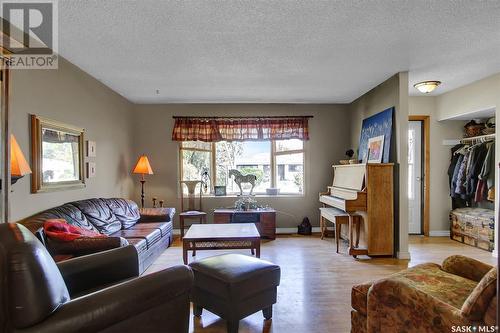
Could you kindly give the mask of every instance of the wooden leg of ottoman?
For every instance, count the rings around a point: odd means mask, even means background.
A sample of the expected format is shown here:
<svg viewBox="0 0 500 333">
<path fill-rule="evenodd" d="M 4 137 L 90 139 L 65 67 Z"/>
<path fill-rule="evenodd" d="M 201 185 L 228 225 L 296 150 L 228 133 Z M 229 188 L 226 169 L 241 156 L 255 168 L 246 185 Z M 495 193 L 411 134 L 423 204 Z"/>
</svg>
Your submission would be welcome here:
<svg viewBox="0 0 500 333">
<path fill-rule="evenodd" d="M 264 318 L 267 320 L 271 319 L 272 317 L 272 306 L 270 306 L 262 310 Z"/>
<path fill-rule="evenodd" d="M 199 306 L 200 305 L 193 304 L 193 314 L 198 317 L 200 317 L 201 316 L 203 311 L 203 307 Z"/>
<path fill-rule="evenodd" d="M 227 324 L 227 333 L 238 333 L 239 323 L 239 321 L 228 321 Z"/>
</svg>

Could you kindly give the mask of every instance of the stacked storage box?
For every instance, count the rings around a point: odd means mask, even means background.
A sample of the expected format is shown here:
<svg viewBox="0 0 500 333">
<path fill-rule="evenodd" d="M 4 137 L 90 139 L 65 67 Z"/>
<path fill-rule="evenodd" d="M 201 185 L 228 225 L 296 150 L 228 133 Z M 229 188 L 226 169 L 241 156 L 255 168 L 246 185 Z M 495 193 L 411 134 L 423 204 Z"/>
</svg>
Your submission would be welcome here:
<svg viewBox="0 0 500 333">
<path fill-rule="evenodd" d="M 458 208 L 450 212 L 451 232 L 451 238 L 460 242 L 483 249 L 490 251 L 493 251 L 494 243 L 494 210 L 481 208 Z"/>
</svg>

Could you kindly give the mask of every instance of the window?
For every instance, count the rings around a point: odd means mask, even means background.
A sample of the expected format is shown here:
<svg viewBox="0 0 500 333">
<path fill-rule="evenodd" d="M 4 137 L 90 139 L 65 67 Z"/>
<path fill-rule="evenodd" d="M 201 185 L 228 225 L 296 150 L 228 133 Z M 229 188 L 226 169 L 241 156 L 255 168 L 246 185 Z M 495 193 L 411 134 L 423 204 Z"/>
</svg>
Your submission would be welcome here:
<svg viewBox="0 0 500 333">
<path fill-rule="evenodd" d="M 226 186 L 226 193 L 230 195 L 239 194 L 239 189 L 234 181 L 233 177 L 229 177 L 229 170 L 234 169 L 240 171 L 243 175 L 250 174 L 256 175 L 257 179 L 253 192 L 255 194 L 265 194 L 267 188 L 276 187 L 280 189 L 280 194 L 302 194 L 304 190 L 304 154 L 303 141 L 296 139 L 289 140 L 267 141 L 218 142 L 214 143 L 194 142 L 180 142 L 181 160 L 181 180 L 199 180 L 203 171 L 208 171 L 211 181 L 208 187 L 213 189 L 213 185 L 219 185 Z M 241 185 L 245 194 L 250 191 L 251 185 L 247 183 Z"/>
<path fill-rule="evenodd" d="M 276 187 L 280 189 L 280 193 L 299 193 L 299 194 L 303 193 L 304 187 L 304 159 L 303 144 L 302 140 L 293 139 L 289 140 L 274 141 L 275 149 L 274 154 L 277 172 L 276 183 Z"/>
</svg>

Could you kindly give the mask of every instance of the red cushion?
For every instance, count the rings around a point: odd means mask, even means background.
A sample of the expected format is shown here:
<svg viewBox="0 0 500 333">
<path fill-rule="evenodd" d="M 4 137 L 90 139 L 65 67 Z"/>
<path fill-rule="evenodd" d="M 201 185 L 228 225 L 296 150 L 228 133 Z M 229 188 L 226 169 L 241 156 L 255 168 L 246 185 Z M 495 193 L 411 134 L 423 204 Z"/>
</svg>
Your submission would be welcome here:
<svg viewBox="0 0 500 333">
<path fill-rule="evenodd" d="M 93 231 L 74 226 L 69 224 L 63 219 L 49 219 L 44 222 L 44 231 L 47 236 L 52 239 L 65 242 L 69 242 L 82 237 L 96 238 L 103 237 L 107 237 L 107 236 Z"/>
</svg>

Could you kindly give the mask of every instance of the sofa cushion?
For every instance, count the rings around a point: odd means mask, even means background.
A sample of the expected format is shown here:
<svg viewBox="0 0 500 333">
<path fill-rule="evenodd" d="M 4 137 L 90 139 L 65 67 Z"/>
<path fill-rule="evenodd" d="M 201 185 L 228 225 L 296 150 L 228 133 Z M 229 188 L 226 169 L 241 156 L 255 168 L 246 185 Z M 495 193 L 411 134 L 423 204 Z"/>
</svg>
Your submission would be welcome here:
<svg viewBox="0 0 500 333">
<path fill-rule="evenodd" d="M 143 230 L 138 230 L 129 229 L 125 230 L 120 230 L 112 235 L 114 236 L 127 238 L 142 238 L 146 240 L 147 242 L 147 247 L 149 248 L 155 244 L 155 243 L 161 239 L 161 233 L 159 229 Z"/>
<path fill-rule="evenodd" d="M 87 218 L 89 222 L 96 227 L 98 231 L 104 234 L 109 235 L 121 229 L 121 223 L 113 212 L 106 203 L 104 199 L 87 199 L 70 203 L 75 206 L 83 212 Z"/>
<path fill-rule="evenodd" d="M 135 225 L 140 218 L 139 209 L 136 203 L 130 200 L 119 198 L 112 198 L 110 199 L 103 199 L 111 210 L 115 215 L 120 222 L 123 229 L 127 229 Z"/>
<path fill-rule="evenodd" d="M 352 308 L 356 310 L 361 314 L 365 316 L 367 315 L 367 298 L 369 289 L 372 285 L 371 281 L 370 283 L 365 283 L 357 285 L 354 285 L 351 290 L 351 304 Z"/>
<path fill-rule="evenodd" d="M 191 263 L 190 265 L 193 270 L 195 277 L 195 287 L 209 292 L 221 298 L 228 300 L 242 300 L 270 288 L 277 287 L 280 282 L 280 267 L 269 262 L 245 255 L 237 254 L 226 254 L 202 259 Z"/>
<path fill-rule="evenodd" d="M 461 309 L 462 314 L 469 319 L 474 321 L 482 319 L 492 299 L 496 293 L 497 271 L 497 267 L 494 267 L 484 276 L 467 298 L 464 303 Z"/>
<path fill-rule="evenodd" d="M 459 309 L 461 308 L 467 298 L 477 285 L 477 282 L 471 280 L 457 275 L 451 274 L 442 270 L 440 265 L 432 263 L 420 264 L 391 276 L 391 278 L 395 278 L 403 282 L 408 284 L 417 289 Z"/>
<path fill-rule="evenodd" d="M 460 309 L 477 284 L 477 282 L 443 271 L 439 265 L 431 263 L 427 263 L 415 266 L 394 274 L 389 277 L 391 279 L 396 279 L 438 299 L 458 309 Z M 366 316 L 367 312 L 367 299 L 372 282 L 353 286 L 351 293 L 351 303 L 353 308 Z"/>
<path fill-rule="evenodd" d="M 161 236 L 164 237 L 171 233 L 173 228 L 171 222 L 150 222 L 146 223 L 138 223 L 133 226 L 128 230 L 153 230 L 157 229 L 161 231 Z"/>
<path fill-rule="evenodd" d="M 89 221 L 83 212 L 81 211 L 75 206 L 68 203 L 57 207 L 52 208 L 28 218 L 25 219 L 19 222 L 26 226 L 30 231 L 34 232 L 43 226 L 44 222 L 49 219 L 64 219 L 67 223 L 90 231 L 99 232 Z"/>
</svg>

